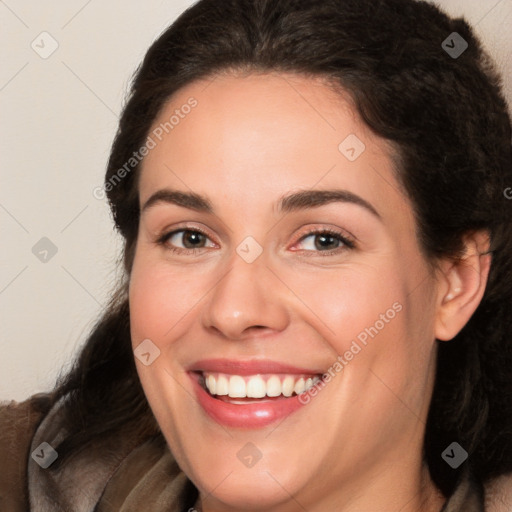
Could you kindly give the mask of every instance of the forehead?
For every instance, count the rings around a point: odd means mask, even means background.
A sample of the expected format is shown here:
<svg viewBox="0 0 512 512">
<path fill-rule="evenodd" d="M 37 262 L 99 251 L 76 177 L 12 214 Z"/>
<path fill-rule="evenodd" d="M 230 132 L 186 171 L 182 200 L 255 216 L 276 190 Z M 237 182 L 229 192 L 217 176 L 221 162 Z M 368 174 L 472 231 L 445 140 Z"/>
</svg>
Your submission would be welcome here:
<svg viewBox="0 0 512 512">
<path fill-rule="evenodd" d="M 159 187 L 167 186 L 211 196 L 214 202 L 226 200 L 241 207 L 259 209 L 292 189 L 343 188 L 365 197 L 385 210 L 408 209 L 407 201 L 396 180 L 391 146 L 373 134 L 356 113 L 348 94 L 333 91 L 324 81 L 292 74 L 253 74 L 245 76 L 225 75 L 195 82 L 179 90 L 167 103 L 153 124 L 149 134 L 156 144 L 143 161 L 140 183 L 141 203 Z"/>
</svg>

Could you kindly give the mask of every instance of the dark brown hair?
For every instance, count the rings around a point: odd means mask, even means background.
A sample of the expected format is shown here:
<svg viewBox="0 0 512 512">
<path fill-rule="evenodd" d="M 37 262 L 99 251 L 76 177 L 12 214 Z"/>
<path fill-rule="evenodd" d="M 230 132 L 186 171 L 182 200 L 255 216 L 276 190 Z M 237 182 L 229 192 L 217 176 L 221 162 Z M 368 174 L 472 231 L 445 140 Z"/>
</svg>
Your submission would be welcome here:
<svg viewBox="0 0 512 512">
<path fill-rule="evenodd" d="M 327 79 L 341 91 L 348 92 L 364 122 L 378 135 L 388 140 L 397 149 L 397 176 L 414 205 L 420 244 L 429 263 L 441 257 L 460 258 L 463 234 L 486 228 L 491 236 L 492 267 L 484 298 L 469 322 L 451 342 L 439 343 L 435 386 L 427 423 L 424 452 L 433 480 L 445 494 L 451 492 L 461 470 L 467 466 L 481 482 L 512 469 L 512 202 L 504 197 L 504 190 L 512 184 L 511 125 L 497 72 L 469 26 L 463 19 L 451 19 L 430 3 L 406 0 L 201 0 L 182 14 L 151 46 L 134 78 L 129 98 L 124 108 L 106 171 L 106 184 L 145 142 L 152 124 L 170 96 L 193 81 L 225 72 L 288 72 Z M 66 396 L 68 437 L 59 447 L 56 467 L 98 437 L 122 429 L 141 438 L 160 434 L 137 376 L 130 340 L 127 282 L 123 283 L 87 340 L 72 370 L 61 378 L 52 396 L 52 402 Z M 136 168 L 107 189 L 115 223 L 125 240 L 124 265 L 128 280 L 138 233 L 139 203 Z M 455 440 L 470 454 L 460 470 L 453 470 L 441 459 L 441 452 Z M 454 59 L 440 44 L 455 31 L 469 44 L 466 51 Z"/>
</svg>

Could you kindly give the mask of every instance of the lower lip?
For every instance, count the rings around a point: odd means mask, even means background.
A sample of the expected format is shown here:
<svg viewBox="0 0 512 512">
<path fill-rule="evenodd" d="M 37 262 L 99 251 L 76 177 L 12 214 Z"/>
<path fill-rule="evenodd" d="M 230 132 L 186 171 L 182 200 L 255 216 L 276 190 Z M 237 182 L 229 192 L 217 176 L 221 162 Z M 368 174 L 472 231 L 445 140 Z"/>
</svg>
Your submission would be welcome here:
<svg viewBox="0 0 512 512">
<path fill-rule="evenodd" d="M 242 404 L 234 404 L 217 399 L 211 396 L 200 384 L 198 375 L 190 373 L 196 395 L 200 404 L 208 415 L 218 423 L 229 427 L 240 428 L 261 428 L 283 419 L 304 406 L 297 395 L 290 397 L 271 401 Z"/>
</svg>

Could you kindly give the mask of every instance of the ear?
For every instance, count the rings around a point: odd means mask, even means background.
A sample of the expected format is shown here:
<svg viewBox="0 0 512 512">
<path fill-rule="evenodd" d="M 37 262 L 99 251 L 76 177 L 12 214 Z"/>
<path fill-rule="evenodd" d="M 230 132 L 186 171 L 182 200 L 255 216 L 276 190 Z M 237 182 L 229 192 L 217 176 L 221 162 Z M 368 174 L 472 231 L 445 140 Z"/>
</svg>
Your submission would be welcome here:
<svg viewBox="0 0 512 512">
<path fill-rule="evenodd" d="M 478 306 L 484 294 L 486 286 L 491 263 L 491 255 L 489 251 L 490 240 L 488 231 L 478 231 L 464 236 L 465 250 L 460 260 L 446 259 L 442 260 L 439 265 L 437 304 L 435 323 L 435 337 L 440 340 L 449 340 L 456 336 L 468 321 Z"/>
</svg>

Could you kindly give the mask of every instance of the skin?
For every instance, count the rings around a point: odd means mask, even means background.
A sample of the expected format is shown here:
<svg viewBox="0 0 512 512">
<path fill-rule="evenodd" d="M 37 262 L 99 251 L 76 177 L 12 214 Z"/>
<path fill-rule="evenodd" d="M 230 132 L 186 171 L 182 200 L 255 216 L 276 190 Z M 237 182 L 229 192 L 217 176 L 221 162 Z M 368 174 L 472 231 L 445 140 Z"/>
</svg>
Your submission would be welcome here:
<svg viewBox="0 0 512 512">
<path fill-rule="evenodd" d="M 149 337 L 162 353 L 149 367 L 136 360 L 141 382 L 155 416 L 178 463 L 199 490 L 204 512 L 250 511 L 403 511 L 439 511 L 445 500 L 432 483 L 421 453 L 435 370 L 436 339 L 449 340 L 462 328 L 478 305 L 484 291 L 490 259 L 479 255 L 487 240 L 481 232 L 467 238 L 467 256 L 461 264 L 442 260 L 434 272 L 419 249 L 412 206 L 396 180 L 391 146 L 371 133 L 358 117 L 346 94 L 336 94 L 320 80 L 289 74 L 221 75 L 210 81 L 196 81 L 177 92 L 153 123 L 155 128 L 194 96 L 197 106 L 149 152 L 143 163 L 138 187 L 141 207 L 154 192 L 166 188 L 207 195 L 214 209 L 213 215 L 160 201 L 142 212 L 129 290 L 133 347 Z M 197 403 L 185 368 L 201 358 L 266 358 L 305 368 L 327 370 L 365 328 L 372 326 L 396 302 L 402 310 L 306 405 L 280 423 L 260 429 L 226 428 L 211 420 Z M 311 189 L 345 189 L 369 202 L 379 214 L 379 218 L 357 204 L 337 202 L 283 214 L 275 206 L 285 193 Z M 355 248 L 349 248 L 335 238 L 327 249 L 318 246 L 318 236 L 309 232 L 329 228 L 355 236 Z M 157 243 L 160 235 L 185 228 L 206 230 L 194 254 L 186 252 L 190 239 L 179 233 L 162 245 Z M 337 147 L 350 134 L 355 134 L 367 147 L 355 161 L 349 161 Z M 235 250 L 248 235 L 254 238 L 264 251 L 253 263 L 247 263 Z M 260 462 L 247 469 L 236 454 L 249 441 L 263 454 Z M 171 252 L 171 247 L 182 248 L 182 253 Z"/>
</svg>

